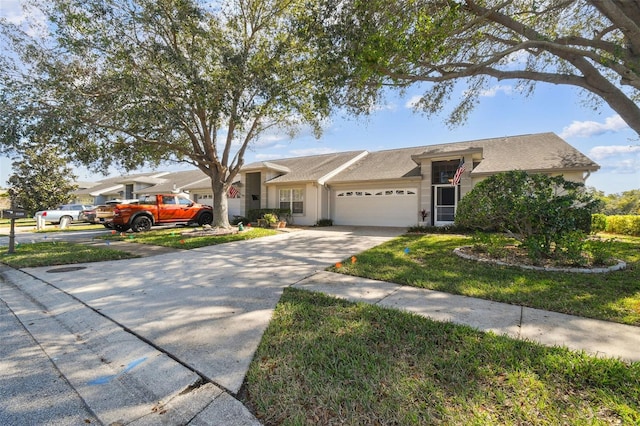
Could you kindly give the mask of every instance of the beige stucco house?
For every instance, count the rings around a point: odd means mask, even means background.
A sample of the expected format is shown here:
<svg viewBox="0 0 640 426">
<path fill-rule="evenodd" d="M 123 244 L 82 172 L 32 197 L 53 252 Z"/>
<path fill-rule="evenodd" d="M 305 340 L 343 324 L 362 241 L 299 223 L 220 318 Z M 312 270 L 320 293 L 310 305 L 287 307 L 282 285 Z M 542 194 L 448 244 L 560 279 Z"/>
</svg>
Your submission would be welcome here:
<svg viewBox="0 0 640 426">
<path fill-rule="evenodd" d="M 496 173 L 513 170 L 564 176 L 568 180 L 584 183 L 590 174 L 599 169 L 598 165 L 552 132 L 369 152 L 365 150 L 256 162 L 244 166 L 228 195 L 229 216 L 246 216 L 251 209 L 282 208 L 290 209 L 293 223 L 299 225 L 313 225 L 322 219 L 330 219 L 337 225 L 386 226 L 408 227 L 422 222 L 421 210 L 427 213 L 425 221 L 428 225 L 447 225 L 453 222 L 458 201 L 480 181 Z M 196 202 L 213 205 L 211 185 L 208 177 L 198 169 L 186 171 L 146 173 L 107 179 L 91 187 L 77 191 L 77 197 L 93 197 L 93 203 L 99 204 L 111 199 L 137 198 L 142 195 L 185 191 Z M 466 165 L 457 184 L 453 184 L 453 179 L 462 161 Z"/>
<path fill-rule="evenodd" d="M 396 226 L 412 226 L 422 221 L 421 210 L 429 213 L 425 221 L 430 225 L 447 225 L 453 222 L 458 201 L 480 181 L 496 173 L 512 170 L 525 170 L 532 173 L 545 173 L 551 175 L 562 175 L 568 180 L 584 183 L 590 174 L 599 169 L 598 165 L 553 133 L 542 133 L 372 152 L 357 151 L 252 163 L 243 167 L 240 180 L 241 195 L 244 200 L 240 210 L 241 215 L 253 208 L 290 208 L 295 225 L 312 225 L 321 219 L 332 219 L 335 225 Z M 453 177 L 463 160 L 465 167 L 458 184 L 452 184 Z"/>
</svg>

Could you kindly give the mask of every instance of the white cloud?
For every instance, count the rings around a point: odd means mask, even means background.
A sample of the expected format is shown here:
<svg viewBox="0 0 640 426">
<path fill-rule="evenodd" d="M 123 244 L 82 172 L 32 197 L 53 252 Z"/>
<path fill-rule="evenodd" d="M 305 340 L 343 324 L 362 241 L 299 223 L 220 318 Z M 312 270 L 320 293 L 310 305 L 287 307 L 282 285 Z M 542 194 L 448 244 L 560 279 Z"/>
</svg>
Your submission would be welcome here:
<svg viewBox="0 0 640 426">
<path fill-rule="evenodd" d="M 563 129 L 560 135 L 562 138 L 579 137 L 588 137 L 600 135 L 609 132 L 618 132 L 626 129 L 629 127 L 619 115 L 615 115 L 605 119 L 605 123 L 601 123 L 593 121 L 574 121 L 568 126 Z"/>
<path fill-rule="evenodd" d="M 422 96 L 420 95 L 414 95 L 405 103 L 405 107 L 411 109 L 415 109 L 419 103 L 422 98 Z"/>
<path fill-rule="evenodd" d="M 507 95 L 511 95 L 513 92 L 513 87 L 509 85 L 497 85 L 488 89 L 480 91 L 479 96 L 482 97 L 494 97 L 500 92 L 501 92 Z"/>
<path fill-rule="evenodd" d="M 640 153 L 640 145 L 616 145 L 612 146 L 597 146 L 592 148 L 589 152 L 589 157 L 597 160 L 601 160 L 612 157 L 617 156 L 624 155 L 628 155 L 634 153 Z"/>
<path fill-rule="evenodd" d="M 376 103 L 371 103 L 373 104 L 369 105 L 368 112 L 372 114 L 381 111 L 394 111 L 397 109 L 397 105 L 393 103 L 386 103 L 382 104 Z"/>
</svg>

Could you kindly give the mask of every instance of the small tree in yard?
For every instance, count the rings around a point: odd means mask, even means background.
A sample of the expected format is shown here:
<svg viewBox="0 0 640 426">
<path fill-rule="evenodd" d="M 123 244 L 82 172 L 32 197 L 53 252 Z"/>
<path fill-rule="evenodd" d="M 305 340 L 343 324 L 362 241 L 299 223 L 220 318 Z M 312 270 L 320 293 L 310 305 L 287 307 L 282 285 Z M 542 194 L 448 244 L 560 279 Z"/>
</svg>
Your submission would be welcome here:
<svg viewBox="0 0 640 426">
<path fill-rule="evenodd" d="M 552 177 L 541 174 L 529 174 L 524 171 L 511 171 L 497 174 L 482 181 L 460 201 L 456 215 L 455 223 L 460 226 L 478 230 L 495 230 L 507 233 L 523 243 L 528 250 L 530 257 L 536 260 L 569 251 L 576 252 L 576 240 L 584 240 L 584 235 L 590 231 L 591 214 L 597 207 L 599 201 L 586 191 L 583 184 L 565 180 L 561 175 Z"/>
<path fill-rule="evenodd" d="M 71 201 L 72 197 L 71 192 L 78 188 L 73 182 L 76 178 L 67 164 L 66 160 L 60 156 L 58 150 L 51 146 L 32 146 L 24 150 L 23 158 L 13 163 L 14 174 L 10 176 L 8 181 L 16 195 L 15 203 L 30 214 L 42 209 L 51 208 Z"/>
</svg>

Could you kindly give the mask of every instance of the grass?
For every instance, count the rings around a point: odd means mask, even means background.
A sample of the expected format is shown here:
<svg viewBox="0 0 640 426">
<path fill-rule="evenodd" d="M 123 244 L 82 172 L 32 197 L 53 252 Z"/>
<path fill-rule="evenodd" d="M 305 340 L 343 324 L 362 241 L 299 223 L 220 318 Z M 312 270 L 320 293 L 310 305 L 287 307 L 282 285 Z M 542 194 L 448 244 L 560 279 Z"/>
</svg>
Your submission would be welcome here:
<svg viewBox="0 0 640 426">
<path fill-rule="evenodd" d="M 611 246 L 614 256 L 627 262 L 627 270 L 602 274 L 586 274 L 522 270 L 516 267 L 490 265 L 462 259 L 452 254 L 453 249 L 460 246 L 470 244 L 471 237 L 459 235 L 429 234 L 422 235 L 408 234 L 359 254 L 354 264 L 348 259 L 342 262 L 342 268 L 331 267 L 332 271 L 434 290 L 526 306 L 547 310 L 640 326 L 640 237 L 628 237 L 616 236 Z"/>
<path fill-rule="evenodd" d="M 139 256 L 117 250 L 66 242 L 54 241 L 56 242 L 41 242 L 26 244 L 17 244 L 13 254 L 3 253 L 0 256 L 0 262 L 4 263 L 15 268 L 20 268 L 61 265 L 101 261 L 126 259 L 127 258 L 134 258 Z"/>
<path fill-rule="evenodd" d="M 225 235 L 197 236 L 189 236 L 192 230 L 187 228 L 172 228 L 139 233 L 118 233 L 113 231 L 112 235 L 100 237 L 112 241 L 127 241 L 131 242 L 183 249 L 190 249 L 226 243 L 263 237 L 277 234 L 278 232 L 274 230 L 261 228 L 253 228 L 244 232 Z"/>
<path fill-rule="evenodd" d="M 39 231 L 35 231 L 36 225 L 36 221 L 32 219 L 27 218 L 25 219 L 16 219 L 15 224 L 15 228 L 33 228 L 34 232 L 40 233 L 57 232 L 68 232 L 90 230 L 100 230 L 105 229 L 103 225 L 99 224 L 93 224 L 78 222 L 72 223 L 67 229 L 60 229 L 59 225 L 55 225 L 48 223 L 46 223 L 45 229 Z M 10 230 L 10 219 L 0 219 L 0 230 L 2 230 L 1 235 L 8 235 Z"/>
<path fill-rule="evenodd" d="M 139 257 L 125 251 L 76 243 L 53 241 L 17 245 L 14 254 L 0 253 L 0 262 L 16 268 L 36 267 L 102 261 L 116 260 Z M 246 232 L 226 235 L 199 237 L 187 237 L 181 234 L 181 227 L 171 229 L 155 230 L 144 233 L 134 234 L 117 234 L 99 237 L 108 241 L 123 241 L 183 249 L 189 249 L 273 235 L 278 232 L 270 229 L 255 228 Z"/>
<path fill-rule="evenodd" d="M 594 358 L 585 354 L 476 331 L 468 327 L 436 322 L 416 315 L 365 304 L 357 304 L 316 293 L 289 288 L 285 290 L 250 367 L 241 396 L 246 404 L 265 425 L 304 425 L 327 424 L 356 425 L 386 425 L 464 424 L 471 425 L 640 424 L 640 363 L 626 364 L 618 360 Z"/>
</svg>

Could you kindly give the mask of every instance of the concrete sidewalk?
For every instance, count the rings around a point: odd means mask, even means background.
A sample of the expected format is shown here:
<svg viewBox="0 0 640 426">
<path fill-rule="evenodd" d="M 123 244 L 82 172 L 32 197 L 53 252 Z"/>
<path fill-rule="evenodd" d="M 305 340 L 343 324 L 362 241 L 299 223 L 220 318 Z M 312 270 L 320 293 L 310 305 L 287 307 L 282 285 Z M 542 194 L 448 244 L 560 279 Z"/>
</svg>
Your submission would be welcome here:
<svg viewBox="0 0 640 426">
<path fill-rule="evenodd" d="M 5 278 L 0 287 L 0 315 L 3 319 L 0 332 L 3 337 L 0 364 L 0 424 L 7 425 L 24 423 L 55 425 L 84 424 L 129 425 L 224 425 L 239 426 L 260 424 L 246 408 L 226 391 L 208 381 L 198 372 L 106 317 L 70 296 L 20 271 L 10 270 L 0 264 L 0 274 Z"/>
<path fill-rule="evenodd" d="M 520 306 L 434 291 L 323 271 L 296 283 L 293 287 L 310 291 L 315 291 L 356 302 L 364 302 L 415 313 L 439 321 L 443 321 L 470 326 L 479 330 L 537 342 L 549 346 L 563 346 L 575 350 L 582 350 L 593 355 L 615 358 L 633 362 L 640 361 L 640 327 L 590 319 Z"/>
</svg>

